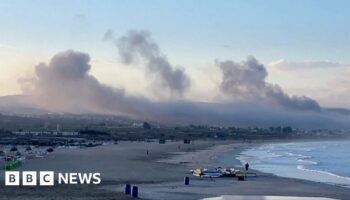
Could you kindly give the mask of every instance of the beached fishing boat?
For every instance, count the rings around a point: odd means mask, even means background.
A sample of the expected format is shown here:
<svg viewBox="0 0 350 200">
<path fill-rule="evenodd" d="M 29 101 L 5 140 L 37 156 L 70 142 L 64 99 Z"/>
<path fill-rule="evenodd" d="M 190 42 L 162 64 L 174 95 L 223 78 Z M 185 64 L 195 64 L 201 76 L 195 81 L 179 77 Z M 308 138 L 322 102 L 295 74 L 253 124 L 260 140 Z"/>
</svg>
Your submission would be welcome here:
<svg viewBox="0 0 350 200">
<path fill-rule="evenodd" d="M 221 170 L 223 174 L 222 176 L 225 177 L 236 177 L 237 174 L 240 173 L 240 170 L 237 170 L 233 168 L 226 168 Z"/>
<path fill-rule="evenodd" d="M 214 178 L 221 177 L 223 175 L 221 171 L 217 169 L 207 169 L 203 168 L 205 169 L 197 169 L 193 171 L 193 175 L 196 176 L 203 177 Z"/>
<path fill-rule="evenodd" d="M 239 170 L 235 170 L 234 168 L 228 168 L 224 169 L 220 167 L 213 169 L 200 168 L 193 170 L 192 169 L 192 174 L 195 176 L 207 178 L 227 177 L 235 177 Z"/>
</svg>

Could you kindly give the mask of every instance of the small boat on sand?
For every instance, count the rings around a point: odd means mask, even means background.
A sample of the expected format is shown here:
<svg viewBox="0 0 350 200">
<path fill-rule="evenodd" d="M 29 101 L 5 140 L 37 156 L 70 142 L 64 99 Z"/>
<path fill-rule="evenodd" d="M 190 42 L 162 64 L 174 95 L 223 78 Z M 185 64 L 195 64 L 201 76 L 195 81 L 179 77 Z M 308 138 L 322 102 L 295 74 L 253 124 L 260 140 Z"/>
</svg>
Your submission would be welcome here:
<svg viewBox="0 0 350 200">
<path fill-rule="evenodd" d="M 193 170 L 191 170 L 192 174 L 195 176 L 207 178 L 227 177 L 235 177 L 239 170 L 235 170 L 234 168 L 226 168 L 224 169 L 220 167 L 212 169 L 200 168 Z"/>
<path fill-rule="evenodd" d="M 203 168 L 205 169 L 197 169 L 193 171 L 193 175 L 196 176 L 202 177 L 213 178 L 220 177 L 222 176 L 222 172 L 216 169 L 207 169 Z"/>
</svg>

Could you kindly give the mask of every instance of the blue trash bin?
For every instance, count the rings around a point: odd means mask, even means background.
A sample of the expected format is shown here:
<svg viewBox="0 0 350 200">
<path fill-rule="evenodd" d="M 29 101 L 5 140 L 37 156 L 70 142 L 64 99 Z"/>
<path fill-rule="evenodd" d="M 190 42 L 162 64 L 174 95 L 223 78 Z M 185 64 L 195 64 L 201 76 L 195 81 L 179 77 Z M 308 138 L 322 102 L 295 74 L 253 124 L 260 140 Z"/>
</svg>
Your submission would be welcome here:
<svg viewBox="0 0 350 200">
<path fill-rule="evenodd" d="M 133 186 L 132 189 L 132 197 L 134 198 L 138 198 L 138 187 L 137 186 Z"/>
<path fill-rule="evenodd" d="M 190 181 L 189 177 L 184 177 L 184 183 L 185 185 L 189 185 L 189 181 Z"/>
<path fill-rule="evenodd" d="M 130 195 L 131 193 L 131 185 L 130 184 L 126 184 L 125 189 L 125 194 Z"/>
</svg>

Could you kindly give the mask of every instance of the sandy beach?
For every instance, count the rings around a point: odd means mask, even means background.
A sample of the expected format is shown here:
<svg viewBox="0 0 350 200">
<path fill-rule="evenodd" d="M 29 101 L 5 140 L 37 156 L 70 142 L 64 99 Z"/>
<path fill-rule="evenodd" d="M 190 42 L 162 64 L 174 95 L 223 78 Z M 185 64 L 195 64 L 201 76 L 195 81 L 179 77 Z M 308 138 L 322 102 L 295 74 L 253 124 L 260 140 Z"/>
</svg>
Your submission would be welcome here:
<svg viewBox="0 0 350 200">
<path fill-rule="evenodd" d="M 219 163 L 215 162 L 215 156 L 223 152 L 234 149 L 233 153 L 238 154 L 244 149 L 257 144 L 245 144 L 228 141 L 221 142 L 205 141 L 195 141 L 195 144 L 184 144 L 180 142 L 169 142 L 165 144 L 160 144 L 153 142 L 123 142 L 92 148 L 76 149 L 62 148 L 44 157 L 26 161 L 18 170 L 52 171 L 59 172 L 101 172 L 102 183 L 98 186 L 89 186 L 85 185 L 71 186 L 56 185 L 52 187 L 4 187 L 2 182 L 0 188 L 0 199 L 47 199 L 128 199 L 128 196 L 123 195 L 124 185 L 128 183 L 139 186 L 139 196 L 143 199 L 197 199 L 215 197 L 223 195 L 255 195 L 311 197 L 325 197 L 337 199 L 350 199 L 350 189 L 341 187 L 308 181 L 281 177 L 256 171 L 258 177 L 250 177 L 245 181 L 239 181 L 234 178 L 227 178 L 207 179 L 195 177 L 189 174 L 190 169 L 201 167 L 218 167 Z M 183 183 L 184 176 L 190 176 L 190 185 L 186 187 Z M 237 160 L 237 166 L 241 165 Z M 5 175 L 2 171 L 0 176 Z"/>
</svg>

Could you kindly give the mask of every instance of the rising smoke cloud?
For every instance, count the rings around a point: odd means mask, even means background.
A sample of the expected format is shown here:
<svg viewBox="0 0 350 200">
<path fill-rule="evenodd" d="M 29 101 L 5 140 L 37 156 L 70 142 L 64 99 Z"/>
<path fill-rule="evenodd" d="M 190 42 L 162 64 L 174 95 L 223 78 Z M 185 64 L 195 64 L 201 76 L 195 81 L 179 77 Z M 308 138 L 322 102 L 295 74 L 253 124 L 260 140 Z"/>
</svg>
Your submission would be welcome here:
<svg viewBox="0 0 350 200">
<path fill-rule="evenodd" d="M 24 94 L 32 97 L 33 105 L 39 108 L 43 108 L 49 111 L 75 113 L 91 113 L 119 115 L 145 120 L 155 120 L 161 122 L 173 124 L 187 124 L 192 123 L 196 124 L 219 125 L 260 126 L 283 125 L 290 125 L 298 127 L 348 127 L 349 117 L 325 110 L 316 101 L 306 97 L 300 97 L 290 96 L 278 86 L 266 82 L 267 72 L 265 66 L 261 64 L 254 58 L 250 57 L 245 61 L 238 63 L 231 61 L 215 61 L 222 72 L 222 81 L 219 88 L 221 92 L 228 97 L 231 101 L 211 103 L 203 103 L 180 100 L 174 101 L 153 102 L 143 97 L 131 96 L 126 94 L 123 88 L 116 88 L 100 83 L 93 75 L 89 74 L 91 67 L 89 54 L 70 50 L 55 54 L 49 63 L 41 63 L 35 66 L 36 77 L 23 79 L 19 81 Z M 132 45 L 135 35 L 130 33 L 118 40 L 125 45 L 121 50 L 125 50 L 125 63 L 134 62 L 135 54 L 144 58 L 150 58 L 146 60 L 160 59 L 167 63 L 166 59 L 160 55 L 157 45 L 150 41 L 148 36 L 138 34 L 141 38 L 137 45 Z M 186 87 L 179 83 L 178 87 L 172 86 L 175 91 L 184 91 Z M 170 68 L 170 76 L 175 76 L 173 68 L 169 63 L 166 68 Z M 156 74 L 162 80 L 168 76 Z M 180 77 L 188 77 L 180 71 Z M 160 67 L 156 64 L 155 68 Z"/>
<path fill-rule="evenodd" d="M 141 30 L 133 30 L 129 31 L 126 35 L 119 38 L 115 39 L 111 30 L 109 30 L 105 33 L 104 40 L 113 40 L 118 48 L 119 55 L 123 63 L 128 65 L 132 64 L 136 62 L 140 59 L 145 62 L 148 71 L 148 75 L 153 76 L 162 88 L 170 89 L 171 94 L 178 96 L 182 96 L 190 86 L 190 78 L 186 75 L 184 70 L 172 65 L 161 51 L 158 45 L 151 37 L 150 32 Z"/>
<path fill-rule="evenodd" d="M 314 100 L 305 96 L 289 96 L 279 85 L 267 83 L 266 80 L 268 74 L 264 65 L 260 64 L 254 57 L 248 57 L 245 61 L 238 63 L 231 61 L 217 61 L 216 63 L 221 70 L 223 77 L 222 81 L 220 85 L 220 91 L 233 99 L 246 100 L 250 100 L 269 101 L 274 104 L 290 109 L 301 110 L 321 111 L 321 108 L 317 101 Z"/>
<path fill-rule="evenodd" d="M 143 98 L 129 97 L 126 99 L 124 90 L 119 88 L 115 88 L 102 84 L 94 77 L 89 75 L 90 65 L 90 56 L 84 53 L 68 50 L 54 55 L 49 64 L 41 63 L 35 67 L 36 78 L 26 79 L 22 79 L 18 82 L 21 84 L 23 92 L 32 96 L 35 104 L 40 107 L 50 110 L 77 113 L 84 113 L 88 112 L 99 113 L 129 115 L 145 114 L 136 106 L 132 106 L 133 102 L 136 105 L 142 105 L 142 102 L 147 102 Z"/>
</svg>

